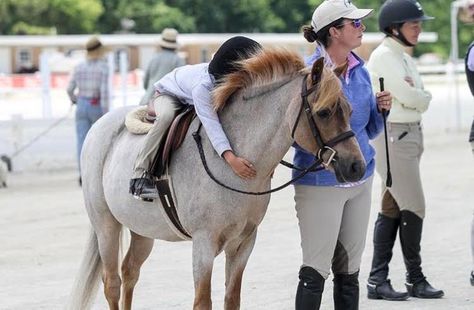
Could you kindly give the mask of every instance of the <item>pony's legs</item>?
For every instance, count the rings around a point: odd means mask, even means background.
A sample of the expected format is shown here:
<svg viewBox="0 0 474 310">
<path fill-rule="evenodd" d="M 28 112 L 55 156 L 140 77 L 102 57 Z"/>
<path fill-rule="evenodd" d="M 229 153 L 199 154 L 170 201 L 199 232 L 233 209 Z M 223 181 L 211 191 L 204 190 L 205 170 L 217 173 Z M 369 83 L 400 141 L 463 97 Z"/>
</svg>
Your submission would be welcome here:
<svg viewBox="0 0 474 310">
<path fill-rule="evenodd" d="M 123 292 L 123 310 L 130 310 L 132 305 L 132 300 L 134 288 L 138 280 L 140 272 L 140 269 L 142 265 L 148 257 L 153 247 L 154 240 L 152 239 L 141 236 L 131 231 L 131 238 L 130 247 L 122 263 L 122 272 L 123 286 L 122 284 Z"/>
<path fill-rule="evenodd" d="M 226 257 L 226 284 L 225 301 L 224 310 L 236 310 L 240 309 L 241 286 L 243 273 L 255 243 L 257 229 L 256 229 L 246 238 L 238 243 L 232 243 L 225 249 Z"/>
<path fill-rule="evenodd" d="M 203 236 L 199 236 L 193 235 L 193 272 L 195 292 L 194 304 L 193 309 L 196 310 L 208 310 L 212 309 L 211 292 L 211 281 L 214 259 L 217 254 L 217 243 L 210 239 L 208 233 Z"/>
<path fill-rule="evenodd" d="M 118 271 L 119 249 L 120 242 L 121 224 L 117 222 L 113 217 L 108 221 L 102 221 L 103 225 L 106 229 L 97 234 L 98 240 L 100 257 L 103 263 L 103 273 L 102 278 L 104 285 L 104 293 L 110 310 L 119 310 L 119 305 L 121 281 Z"/>
</svg>

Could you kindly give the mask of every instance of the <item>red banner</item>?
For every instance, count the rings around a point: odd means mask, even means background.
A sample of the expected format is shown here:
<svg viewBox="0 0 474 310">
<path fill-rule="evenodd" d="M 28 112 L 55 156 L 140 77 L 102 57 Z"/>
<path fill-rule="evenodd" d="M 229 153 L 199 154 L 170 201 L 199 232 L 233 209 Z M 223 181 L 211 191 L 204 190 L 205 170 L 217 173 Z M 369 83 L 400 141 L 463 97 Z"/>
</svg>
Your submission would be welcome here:
<svg viewBox="0 0 474 310">
<path fill-rule="evenodd" d="M 42 83 L 40 74 L 34 73 L 36 74 L 20 74 L 4 75 L 0 75 L 0 88 L 42 88 Z M 60 74 L 56 73 L 51 75 L 50 86 L 52 88 L 61 88 L 65 89 L 69 82 L 69 74 Z M 127 85 L 138 86 L 139 81 L 138 74 L 134 71 L 128 73 L 126 81 Z M 119 87 L 122 83 L 120 74 L 115 74 L 112 81 L 114 87 Z"/>
</svg>

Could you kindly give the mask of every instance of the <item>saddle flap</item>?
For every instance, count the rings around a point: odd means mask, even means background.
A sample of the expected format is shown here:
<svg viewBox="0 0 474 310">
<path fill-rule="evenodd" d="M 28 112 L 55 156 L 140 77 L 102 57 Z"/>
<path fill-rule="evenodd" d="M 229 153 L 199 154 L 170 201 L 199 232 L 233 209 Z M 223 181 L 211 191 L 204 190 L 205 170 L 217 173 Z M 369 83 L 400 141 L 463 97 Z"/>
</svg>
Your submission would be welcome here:
<svg viewBox="0 0 474 310">
<path fill-rule="evenodd" d="M 185 138 L 190 125 L 196 114 L 193 106 L 186 106 L 186 108 L 179 114 L 175 118 L 172 123 L 164 140 L 164 144 L 160 147 L 160 151 L 158 155 L 156 164 L 154 164 L 155 169 L 153 169 L 155 176 L 159 177 L 164 174 L 165 170 L 167 167 L 169 160 L 172 155 L 173 151 L 177 150 L 181 145 Z"/>
<path fill-rule="evenodd" d="M 179 219 L 175 203 L 173 197 L 169 179 L 165 178 L 156 181 L 155 185 L 158 191 L 160 200 L 162 205 L 162 209 L 166 214 L 172 225 L 171 227 L 177 229 L 177 232 L 175 231 L 180 237 L 186 240 L 193 239 L 190 235 L 182 225 Z"/>
</svg>

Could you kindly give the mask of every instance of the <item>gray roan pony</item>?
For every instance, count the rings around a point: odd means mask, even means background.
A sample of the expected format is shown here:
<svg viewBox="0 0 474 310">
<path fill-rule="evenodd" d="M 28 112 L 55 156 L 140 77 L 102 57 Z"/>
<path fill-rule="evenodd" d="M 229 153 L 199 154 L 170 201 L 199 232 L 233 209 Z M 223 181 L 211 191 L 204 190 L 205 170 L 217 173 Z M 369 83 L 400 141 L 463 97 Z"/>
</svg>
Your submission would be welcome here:
<svg viewBox="0 0 474 310">
<path fill-rule="evenodd" d="M 210 169 L 219 180 L 232 187 L 248 191 L 264 191 L 269 189 L 273 171 L 295 141 L 303 148 L 316 155 L 320 148 L 311 131 L 309 120 L 302 108 L 302 87 L 309 89 L 317 84 L 317 88 L 307 97 L 313 116 L 324 142 L 349 131 L 350 106 L 343 94 L 340 82 L 335 73 L 324 66 L 322 58 L 311 68 L 305 68 L 302 59 L 295 53 L 284 50 L 266 50 L 242 62 L 240 71 L 228 75 L 225 82 L 214 91 L 214 100 L 218 105 L 220 120 L 236 154 L 249 159 L 256 167 L 257 177 L 247 182 L 236 176 L 222 158 L 216 154 L 202 129 L 203 146 Z M 124 119 L 129 109 L 118 109 L 105 115 L 90 130 L 82 151 L 82 175 L 85 204 L 92 226 L 90 238 L 71 300 L 73 309 L 87 309 L 92 304 L 101 274 L 105 296 L 111 309 L 118 309 L 121 293 L 123 309 L 131 309 L 133 290 L 138 278 L 140 268 L 152 250 L 154 239 L 173 241 L 184 240 L 169 226 L 158 201 L 152 203 L 136 200 L 127 192 L 133 164 L 145 136 L 131 134 L 124 128 Z M 169 174 L 173 184 L 179 218 L 183 226 L 192 237 L 193 272 L 195 292 L 194 309 L 211 309 L 211 276 L 215 257 L 224 250 L 226 257 L 226 276 L 225 309 L 239 309 L 242 275 L 255 242 L 258 227 L 266 212 L 271 195 L 254 196 L 237 193 L 226 189 L 213 182 L 204 170 L 192 134 L 200 123 L 195 118 L 183 143 L 171 160 Z M 337 154 L 330 167 L 335 171 L 340 181 L 357 181 L 365 172 L 365 163 L 355 138 L 351 137 L 333 146 Z M 119 275 L 119 247 L 122 227 L 129 228 L 132 242 L 121 264 L 121 275 Z"/>
</svg>

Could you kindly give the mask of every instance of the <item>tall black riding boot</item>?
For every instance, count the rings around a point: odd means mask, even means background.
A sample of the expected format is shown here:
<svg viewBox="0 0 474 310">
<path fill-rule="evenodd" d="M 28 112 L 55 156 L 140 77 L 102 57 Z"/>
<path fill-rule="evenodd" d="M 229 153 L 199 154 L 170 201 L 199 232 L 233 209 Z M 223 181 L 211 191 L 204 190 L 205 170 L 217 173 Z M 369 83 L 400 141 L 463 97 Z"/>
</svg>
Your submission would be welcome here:
<svg viewBox="0 0 474 310">
<path fill-rule="evenodd" d="M 445 292 L 436 289 L 431 286 L 426 279 L 422 271 L 421 265 L 420 246 L 423 220 L 411 211 L 403 210 L 401 212 L 400 235 L 400 240 L 405 263 L 407 269 L 406 282 L 407 290 L 410 296 L 421 298 L 439 298 L 443 296 Z"/>
<path fill-rule="evenodd" d="M 295 304 L 295 310 L 317 310 L 320 308 L 322 293 L 324 289 L 324 285 L 325 279 L 316 270 L 308 266 L 300 268 L 299 277 L 300 280 L 297 289 Z"/>
<path fill-rule="evenodd" d="M 395 242 L 400 221 L 399 218 L 391 218 L 379 213 L 375 225 L 373 237 L 374 251 L 372 262 L 372 266 L 367 286 L 368 294 L 368 299 L 381 299 L 397 301 L 401 300 L 405 300 L 408 298 L 408 294 L 404 292 L 398 292 L 394 290 L 388 278 L 389 266 L 393 253 L 392 250 Z"/>
<path fill-rule="evenodd" d="M 335 310 L 359 310 L 359 285 L 358 278 L 359 272 L 352 274 L 334 274 L 334 280 L 333 278 L 334 286 L 333 292 L 334 306 Z"/>
</svg>

